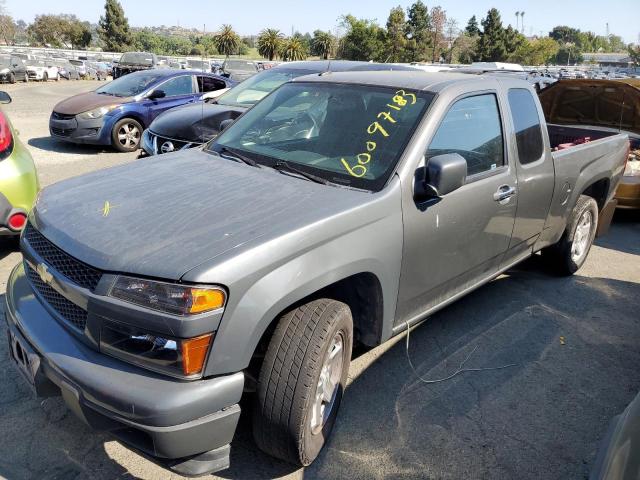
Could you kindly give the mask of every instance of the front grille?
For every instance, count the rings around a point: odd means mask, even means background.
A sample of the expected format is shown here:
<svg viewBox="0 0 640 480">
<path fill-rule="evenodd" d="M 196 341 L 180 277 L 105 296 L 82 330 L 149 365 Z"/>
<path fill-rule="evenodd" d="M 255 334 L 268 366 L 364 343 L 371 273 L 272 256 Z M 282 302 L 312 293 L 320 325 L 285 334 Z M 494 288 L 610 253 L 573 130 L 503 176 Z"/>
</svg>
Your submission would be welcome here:
<svg viewBox="0 0 640 480">
<path fill-rule="evenodd" d="M 191 142 L 182 141 L 161 137 L 152 133 L 150 134 L 152 142 L 155 140 L 156 152 L 157 154 L 168 153 L 180 150 L 184 148 L 189 148 L 198 145 Z M 163 146 L 168 147 L 163 150 Z"/>
<path fill-rule="evenodd" d="M 82 331 L 86 328 L 87 315 L 86 311 L 67 299 L 42 280 L 36 271 L 29 265 L 25 263 L 25 271 L 29 280 L 33 287 L 47 304 L 53 308 L 67 323 L 76 328 Z"/>
<path fill-rule="evenodd" d="M 72 257 L 64 252 L 48 240 L 28 222 L 24 232 L 24 239 L 37 254 L 57 271 L 73 282 L 80 286 L 93 291 L 97 285 L 102 275 L 100 271 Z"/>
<path fill-rule="evenodd" d="M 55 135 L 63 137 L 67 137 L 71 135 L 73 133 L 74 129 L 62 129 L 54 127 L 51 127 L 51 132 Z"/>
<path fill-rule="evenodd" d="M 75 118 L 75 115 L 65 114 L 60 113 L 53 111 L 51 115 L 51 118 L 61 120 L 70 120 Z"/>
</svg>

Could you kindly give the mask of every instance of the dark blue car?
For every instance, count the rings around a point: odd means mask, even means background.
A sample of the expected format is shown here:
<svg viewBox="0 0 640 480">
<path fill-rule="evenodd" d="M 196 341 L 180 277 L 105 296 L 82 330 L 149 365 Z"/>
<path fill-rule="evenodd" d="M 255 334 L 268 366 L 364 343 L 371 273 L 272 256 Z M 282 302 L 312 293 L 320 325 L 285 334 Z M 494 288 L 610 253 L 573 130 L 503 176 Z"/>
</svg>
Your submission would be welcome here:
<svg viewBox="0 0 640 480">
<path fill-rule="evenodd" d="M 132 73 L 117 79 L 93 91 L 73 96 L 59 103 L 55 106 L 50 118 L 50 134 L 54 138 L 74 143 L 104 145 L 110 145 L 120 151 L 133 151 L 138 148 L 143 130 L 161 113 L 173 107 L 202 101 L 203 95 L 233 86 L 235 82 L 224 77 L 208 73 L 184 70 L 147 70 Z"/>
</svg>

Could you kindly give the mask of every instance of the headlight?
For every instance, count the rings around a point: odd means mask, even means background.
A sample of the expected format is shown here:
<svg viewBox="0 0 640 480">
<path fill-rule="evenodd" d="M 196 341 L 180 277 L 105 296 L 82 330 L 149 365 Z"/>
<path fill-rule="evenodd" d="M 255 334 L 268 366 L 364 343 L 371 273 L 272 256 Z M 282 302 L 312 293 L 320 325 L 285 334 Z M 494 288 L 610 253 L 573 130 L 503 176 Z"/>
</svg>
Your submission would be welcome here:
<svg viewBox="0 0 640 480">
<path fill-rule="evenodd" d="M 626 165 L 624 173 L 624 176 L 640 176 L 640 160 L 635 159 L 633 160 L 629 160 Z"/>
<path fill-rule="evenodd" d="M 112 105 L 110 106 L 105 106 L 101 107 L 79 114 L 78 117 L 84 119 L 95 119 L 100 118 L 109 112 L 117 107 L 119 105 Z"/>
<path fill-rule="evenodd" d="M 108 295 L 134 304 L 176 315 L 191 315 L 215 310 L 223 308 L 226 300 L 226 293 L 219 287 L 199 287 L 163 282 L 154 281 L 124 276 L 118 276 Z"/>
<path fill-rule="evenodd" d="M 157 335 L 142 331 L 134 327 L 110 321 L 104 321 L 102 327 L 100 338 L 100 351 L 105 353 L 148 369 L 180 377 L 198 377 L 202 372 L 207 355 L 214 334 L 208 334 L 188 339 L 180 339 Z"/>
</svg>

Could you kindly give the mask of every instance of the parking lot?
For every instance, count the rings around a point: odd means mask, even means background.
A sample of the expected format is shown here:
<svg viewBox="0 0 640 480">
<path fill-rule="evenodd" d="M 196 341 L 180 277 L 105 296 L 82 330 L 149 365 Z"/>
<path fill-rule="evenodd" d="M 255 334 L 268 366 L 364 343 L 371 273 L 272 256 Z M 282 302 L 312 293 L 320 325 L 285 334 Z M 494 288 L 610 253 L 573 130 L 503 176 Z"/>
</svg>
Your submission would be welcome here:
<svg viewBox="0 0 640 480">
<path fill-rule="evenodd" d="M 640 390 L 640 318 L 637 301 L 640 297 L 640 212 L 617 212 L 609 234 L 597 240 L 584 267 L 572 278 L 557 278 L 548 273 L 537 256 L 438 313 L 411 333 L 410 358 L 421 376 L 438 379 L 451 374 L 472 351 L 467 368 L 514 365 L 500 370 L 464 373 L 444 382 L 424 385 L 407 365 L 404 334 L 373 350 L 357 352 L 351 366 L 349 384 L 332 438 L 313 466 L 301 471 L 258 452 L 251 439 L 250 420 L 245 413 L 232 447 L 231 468 L 208 478 L 245 479 L 290 478 L 303 479 L 418 479 L 501 478 L 562 479 L 587 478 L 610 418 L 620 413 Z M 17 372 L 10 365 L 4 337 L 0 347 L 0 431 L 0 476 L 12 479 L 130 478 L 151 479 L 178 478 L 104 435 L 93 432 L 70 413 L 59 398 L 36 401 Z M 83 173 L 135 160 L 136 154 L 124 154 L 93 147 L 62 144 L 48 138 L 48 118 L 54 104 L 68 96 L 97 87 L 95 80 L 7 85 L 0 87 L 10 93 L 14 102 L 3 107 L 35 159 L 43 186 Z M 8 274 L 21 257 L 10 244 L 0 245 L 0 301 L 3 305 Z"/>
</svg>

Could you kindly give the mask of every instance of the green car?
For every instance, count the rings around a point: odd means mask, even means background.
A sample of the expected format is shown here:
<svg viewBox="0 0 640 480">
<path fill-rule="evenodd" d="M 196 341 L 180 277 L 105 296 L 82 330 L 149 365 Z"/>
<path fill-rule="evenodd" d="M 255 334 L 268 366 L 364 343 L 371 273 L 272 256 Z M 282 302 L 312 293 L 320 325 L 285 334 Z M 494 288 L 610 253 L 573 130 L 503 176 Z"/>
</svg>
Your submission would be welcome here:
<svg viewBox="0 0 640 480">
<path fill-rule="evenodd" d="M 4 112 L 0 111 L 0 237 L 13 237 L 19 235 L 26 223 L 27 215 L 33 204 L 39 189 L 39 184 L 34 162 L 29 152 L 19 139 L 8 118 Z M 11 103 L 11 97 L 5 92 L 0 91 L 0 103 Z"/>
</svg>

